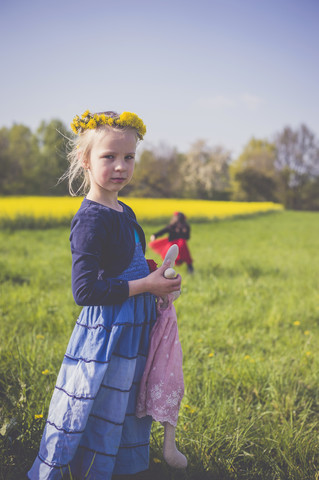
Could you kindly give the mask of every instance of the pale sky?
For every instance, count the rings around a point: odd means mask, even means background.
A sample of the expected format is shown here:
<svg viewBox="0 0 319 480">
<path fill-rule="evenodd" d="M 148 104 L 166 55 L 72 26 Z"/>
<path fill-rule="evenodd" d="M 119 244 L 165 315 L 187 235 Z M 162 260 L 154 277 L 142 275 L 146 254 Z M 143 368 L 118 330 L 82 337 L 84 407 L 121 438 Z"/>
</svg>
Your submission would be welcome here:
<svg viewBox="0 0 319 480">
<path fill-rule="evenodd" d="M 304 122 L 319 138 L 319 0 L 314 0 L 53 0 L 0 0 L 1 54 L 0 90 L 1 94 L 0 127 L 21 123 L 35 130 L 42 120 L 61 119 L 68 127 L 74 116 L 88 109 L 94 111 L 110 110 L 135 112 L 143 119 L 147 127 L 145 146 L 157 145 L 163 142 L 185 153 L 196 139 L 205 139 L 211 146 L 222 145 L 237 156 L 252 136 L 269 139 L 287 125 L 295 128 Z"/>
</svg>

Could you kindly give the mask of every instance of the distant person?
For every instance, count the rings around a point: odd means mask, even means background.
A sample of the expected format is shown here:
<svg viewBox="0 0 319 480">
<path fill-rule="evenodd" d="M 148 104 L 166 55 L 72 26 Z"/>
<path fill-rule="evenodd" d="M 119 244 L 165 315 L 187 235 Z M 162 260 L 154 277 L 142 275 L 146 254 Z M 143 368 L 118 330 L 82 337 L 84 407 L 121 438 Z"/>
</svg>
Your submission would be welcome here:
<svg viewBox="0 0 319 480">
<path fill-rule="evenodd" d="M 186 220 L 186 216 L 181 212 L 175 212 L 167 226 L 152 235 L 151 234 L 149 246 L 157 253 L 161 255 L 164 260 L 166 253 L 171 245 L 177 244 L 179 248 L 179 254 L 176 260 L 176 265 L 180 265 L 185 262 L 187 265 L 187 269 L 190 274 L 194 272 L 193 263 L 187 243 L 190 238 L 190 226 Z M 156 240 L 157 238 L 167 233 L 168 234 L 168 238 Z"/>
<path fill-rule="evenodd" d="M 38 456 L 28 474 L 30 480 L 58 479 L 67 476 L 81 480 L 85 478 L 111 480 L 112 475 L 123 475 L 127 478 L 140 478 L 149 467 L 149 446 L 152 417 L 138 418 L 135 414 L 138 386 L 145 367 L 151 329 L 156 321 L 156 296 L 163 298 L 180 290 L 181 280 L 180 274 L 168 280 L 164 276 L 167 264 L 150 273 L 150 268 L 145 258 L 145 236 L 131 208 L 117 199 L 119 191 L 130 182 L 133 174 L 137 142 L 142 139 L 146 129 L 144 123 L 136 114 L 125 112 L 119 115 L 114 112 L 91 113 L 87 111 L 80 117 L 76 116 L 71 125 L 77 136 L 70 154 L 69 185 L 72 193 L 72 182 L 81 179 L 88 192 L 71 223 L 72 289 L 75 302 L 83 308 L 77 320 L 64 357 L 52 398 Z"/>
</svg>

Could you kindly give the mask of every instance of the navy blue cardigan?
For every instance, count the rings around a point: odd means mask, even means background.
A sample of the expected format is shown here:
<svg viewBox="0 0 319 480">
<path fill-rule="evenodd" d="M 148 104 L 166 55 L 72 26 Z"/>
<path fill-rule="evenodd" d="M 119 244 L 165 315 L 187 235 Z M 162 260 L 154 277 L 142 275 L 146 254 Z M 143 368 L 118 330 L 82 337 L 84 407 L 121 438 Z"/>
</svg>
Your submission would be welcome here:
<svg viewBox="0 0 319 480">
<path fill-rule="evenodd" d="M 133 210 L 123 202 L 119 202 L 123 208 L 123 212 L 119 212 L 95 202 L 84 198 L 83 202 L 72 220 L 70 238 L 72 257 L 72 291 L 76 304 L 83 306 L 119 304 L 129 297 L 128 281 L 112 278 L 117 276 L 128 267 L 132 259 L 135 247 L 134 230 L 135 228 L 141 240 L 143 250 L 145 254 L 145 236 L 143 230 L 137 222 Z"/>
</svg>

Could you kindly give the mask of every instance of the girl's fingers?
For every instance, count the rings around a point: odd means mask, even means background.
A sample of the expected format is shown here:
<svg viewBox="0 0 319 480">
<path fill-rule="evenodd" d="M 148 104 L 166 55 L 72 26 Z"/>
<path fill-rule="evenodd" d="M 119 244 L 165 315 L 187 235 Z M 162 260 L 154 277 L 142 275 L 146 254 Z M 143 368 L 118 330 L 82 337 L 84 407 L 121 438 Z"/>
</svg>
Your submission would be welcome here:
<svg viewBox="0 0 319 480">
<path fill-rule="evenodd" d="M 172 279 L 165 279 L 167 282 L 167 280 L 170 282 L 167 284 L 169 288 L 170 286 L 170 291 L 175 291 L 179 289 L 180 289 L 181 283 L 181 277 L 178 273 L 178 275 Z"/>
<path fill-rule="evenodd" d="M 167 268 L 167 264 L 166 266 L 162 266 L 154 272 L 149 275 L 150 287 L 150 292 L 156 295 L 160 296 L 180 290 L 181 284 L 181 276 L 178 274 L 175 278 L 171 279 L 166 279 L 164 276 L 164 272 Z"/>
</svg>

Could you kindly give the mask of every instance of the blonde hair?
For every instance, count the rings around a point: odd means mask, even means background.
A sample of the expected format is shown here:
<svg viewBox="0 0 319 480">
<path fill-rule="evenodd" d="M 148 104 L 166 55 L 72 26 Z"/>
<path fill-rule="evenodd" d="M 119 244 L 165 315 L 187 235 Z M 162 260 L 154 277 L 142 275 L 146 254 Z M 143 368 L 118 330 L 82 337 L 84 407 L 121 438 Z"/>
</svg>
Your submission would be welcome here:
<svg viewBox="0 0 319 480">
<path fill-rule="evenodd" d="M 99 125 L 95 128 L 85 130 L 80 134 L 69 140 L 69 146 L 70 150 L 67 156 L 69 163 L 69 167 L 60 180 L 61 181 L 68 179 L 69 190 L 70 196 L 75 196 L 87 193 L 90 187 L 89 173 L 83 166 L 85 162 L 89 160 L 92 147 L 97 135 L 103 134 L 108 130 L 134 131 L 137 143 L 141 140 L 140 136 L 135 128 L 130 126 L 115 125 Z M 118 113 L 111 111 L 104 112 L 99 112 L 98 115 L 104 114 L 113 118 L 120 118 Z M 74 189 L 74 185 L 78 181 L 82 183 Z"/>
</svg>

